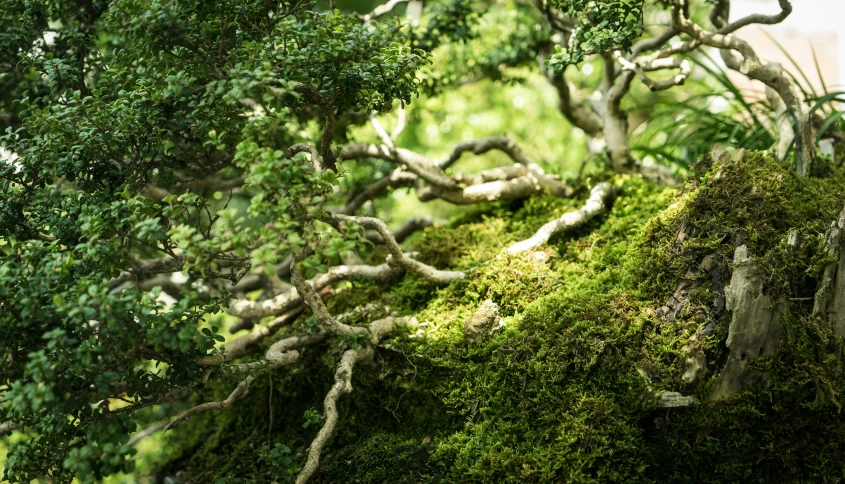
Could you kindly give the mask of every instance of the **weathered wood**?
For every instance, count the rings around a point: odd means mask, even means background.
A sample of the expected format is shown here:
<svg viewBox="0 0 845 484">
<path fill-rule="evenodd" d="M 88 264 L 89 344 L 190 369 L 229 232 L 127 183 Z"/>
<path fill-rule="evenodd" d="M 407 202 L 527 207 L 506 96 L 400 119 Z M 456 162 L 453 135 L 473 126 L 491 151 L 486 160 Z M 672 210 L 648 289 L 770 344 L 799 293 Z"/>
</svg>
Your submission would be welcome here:
<svg viewBox="0 0 845 484">
<path fill-rule="evenodd" d="M 747 247 L 743 245 L 736 249 L 734 256 L 734 268 L 730 284 L 725 287 L 726 309 L 733 311 L 726 344 L 730 351 L 727 362 L 710 397 L 711 401 L 723 400 L 739 392 L 767 383 L 769 377 L 761 372 L 748 369 L 750 364 L 758 358 L 776 354 L 784 339 L 784 330 L 781 318 L 781 302 L 775 303 L 770 296 L 763 294 L 763 280 L 758 271 L 757 263 L 748 255 Z"/>
<path fill-rule="evenodd" d="M 696 406 L 700 403 L 694 396 L 686 396 L 677 392 L 665 391 L 658 395 L 657 403 L 654 405 L 658 408 L 675 408 Z"/>
<path fill-rule="evenodd" d="M 825 253 L 833 259 L 824 269 L 814 302 L 813 315 L 819 317 L 827 319 L 830 323 L 835 336 L 840 337 L 845 336 L 845 259 L 842 255 L 842 242 L 845 231 L 845 209 L 844 207 L 838 218 L 832 223 L 825 236 L 824 249 Z"/>
</svg>

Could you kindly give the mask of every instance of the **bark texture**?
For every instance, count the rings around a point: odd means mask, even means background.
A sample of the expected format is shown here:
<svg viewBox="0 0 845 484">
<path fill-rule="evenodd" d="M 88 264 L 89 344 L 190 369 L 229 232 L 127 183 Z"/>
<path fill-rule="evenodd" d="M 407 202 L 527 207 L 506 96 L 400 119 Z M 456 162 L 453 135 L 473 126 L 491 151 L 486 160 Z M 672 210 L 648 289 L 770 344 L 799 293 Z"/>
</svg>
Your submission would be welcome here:
<svg viewBox="0 0 845 484">
<path fill-rule="evenodd" d="M 749 365 L 758 358 L 776 354 L 783 342 L 785 332 L 781 319 L 782 303 L 775 304 L 771 297 L 763 294 L 763 279 L 755 262 L 749 255 L 747 247 L 743 245 L 736 249 L 733 264 L 733 272 L 730 284 L 725 287 L 726 309 L 733 312 L 726 344 L 730 351 L 728 361 L 720 376 L 716 387 L 710 397 L 711 401 L 724 400 L 741 391 L 767 383 L 768 378 L 765 374 L 749 369 Z"/>
</svg>

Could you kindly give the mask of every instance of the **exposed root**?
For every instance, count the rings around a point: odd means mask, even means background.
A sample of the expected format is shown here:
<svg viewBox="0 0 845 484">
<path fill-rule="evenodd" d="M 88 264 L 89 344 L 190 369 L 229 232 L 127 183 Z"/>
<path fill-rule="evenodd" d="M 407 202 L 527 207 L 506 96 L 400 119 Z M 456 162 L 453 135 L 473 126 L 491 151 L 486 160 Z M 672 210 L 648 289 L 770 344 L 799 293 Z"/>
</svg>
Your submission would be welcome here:
<svg viewBox="0 0 845 484">
<path fill-rule="evenodd" d="M 325 398 L 324 403 L 325 413 L 323 426 L 310 446 L 307 461 L 303 469 L 297 477 L 296 483 L 305 483 L 311 477 L 318 467 L 321 451 L 327 440 L 331 437 L 339 417 L 336 406 L 338 398 L 343 394 L 350 393 L 352 389 L 351 382 L 352 370 L 355 364 L 361 361 L 372 358 L 373 354 L 373 349 L 383 337 L 392 332 L 399 327 L 413 326 L 417 319 L 405 317 L 398 318 L 388 317 L 371 323 L 368 328 L 372 336 L 370 342 L 372 346 L 353 350 L 347 350 L 343 355 L 335 373 L 335 383 Z"/>
<path fill-rule="evenodd" d="M 247 394 L 250 386 L 255 381 L 255 377 L 249 376 L 238 384 L 238 385 L 225 400 L 221 401 L 205 403 L 192 408 L 184 412 L 164 427 L 163 432 L 166 432 L 180 423 L 188 419 L 193 415 L 211 410 L 223 410 L 232 406 L 237 399 Z"/>
<path fill-rule="evenodd" d="M 326 442 L 332 434 L 338 421 L 337 402 L 340 395 L 352 392 L 351 378 L 354 365 L 361 361 L 372 357 L 373 353 L 372 348 L 368 347 L 354 350 L 347 350 L 343 355 L 335 373 L 335 383 L 326 396 L 324 402 L 324 424 L 315 438 L 310 447 L 306 463 L 302 470 L 297 476 L 296 483 L 301 484 L 307 482 L 317 469 L 322 449 Z"/>
<path fill-rule="evenodd" d="M 294 363 L 300 358 L 299 348 L 318 343 L 326 339 L 329 335 L 326 331 L 302 336 L 296 336 L 283 339 L 271 345 L 265 353 L 266 361 L 259 361 L 224 367 L 226 371 L 234 373 L 263 372 Z M 164 433 L 185 420 L 198 413 L 213 410 L 224 410 L 230 407 L 239 398 L 247 394 L 258 373 L 254 373 L 242 381 L 238 385 L 225 400 L 217 402 L 208 402 L 192 408 L 184 412 L 164 427 Z M 364 328 L 359 328 L 365 332 Z"/>
<path fill-rule="evenodd" d="M 580 226 L 597 216 L 607 211 L 611 205 L 616 193 L 615 189 L 610 183 L 604 182 L 594 187 L 588 200 L 580 209 L 565 214 L 559 218 L 546 224 L 538 230 L 536 234 L 530 238 L 514 244 L 507 249 L 507 253 L 512 255 L 537 248 L 547 243 L 550 238 L 557 234 Z"/>
</svg>

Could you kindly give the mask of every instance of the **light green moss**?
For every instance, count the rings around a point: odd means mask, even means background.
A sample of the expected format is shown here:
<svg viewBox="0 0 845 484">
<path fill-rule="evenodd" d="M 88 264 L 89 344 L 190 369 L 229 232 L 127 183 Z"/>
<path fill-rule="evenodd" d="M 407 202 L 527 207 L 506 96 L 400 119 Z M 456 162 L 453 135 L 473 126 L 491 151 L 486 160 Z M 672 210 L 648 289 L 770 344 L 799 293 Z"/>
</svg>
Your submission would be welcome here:
<svg viewBox="0 0 845 484">
<path fill-rule="evenodd" d="M 806 296 L 814 294 L 821 233 L 845 201 L 839 172 L 829 179 L 801 180 L 765 154 L 750 153 L 738 164 L 711 168 L 707 159 L 697 169 L 696 180 L 679 192 L 654 187 L 630 176 L 613 178 L 623 192 L 610 213 L 554 241 L 543 253 L 506 257 L 502 249 L 527 236 L 545 222 L 582 204 L 586 188 L 573 200 L 542 198 L 475 208 L 447 227 L 430 228 L 409 243 L 427 264 L 469 271 L 468 279 L 440 288 L 409 275 L 381 286 L 357 283 L 347 296 L 331 300 L 334 312 L 375 300 L 428 323 L 424 337 L 399 336 L 377 352 L 375 366 L 356 369 L 352 393 L 340 399 L 340 424 L 324 454 L 316 480 L 323 482 L 589 482 L 837 480 L 845 468 L 845 423 L 838 412 L 843 380 L 829 329 L 809 317 Z M 672 323 L 655 316 L 682 276 L 706 255 L 715 255 L 723 282 L 728 282 L 730 257 L 740 237 L 767 270 L 766 292 L 797 299 L 789 305 L 787 347 L 776 359 L 760 360 L 759 366 L 772 374 L 772 386 L 756 394 L 743 394 L 726 403 L 672 411 L 653 411 L 653 390 L 673 390 L 705 398 L 724 359 L 728 316 L 712 306 L 718 281 L 704 280 L 690 293 L 690 306 Z M 177 451 L 168 469 L 182 469 L 198 483 L 226 473 L 263 472 L 254 453 L 269 438 L 269 377 L 264 377 L 231 411 L 199 417 L 171 439 Z M 345 343 L 332 341 L 307 352 L 301 366 L 273 375 L 273 440 L 291 444 L 300 462 L 317 429 L 302 429 L 302 413 L 309 408 L 322 409 L 322 399 L 331 384 L 334 363 Z M 687 339 L 705 324 L 713 325 L 707 346 L 710 378 L 694 388 L 680 382 Z M 464 341 L 463 322 L 488 297 L 501 306 L 507 329 L 474 345 Z M 805 243 L 799 251 L 788 252 L 783 241 L 792 228 L 801 230 Z M 694 235 L 676 244 L 681 224 L 697 227 Z"/>
</svg>

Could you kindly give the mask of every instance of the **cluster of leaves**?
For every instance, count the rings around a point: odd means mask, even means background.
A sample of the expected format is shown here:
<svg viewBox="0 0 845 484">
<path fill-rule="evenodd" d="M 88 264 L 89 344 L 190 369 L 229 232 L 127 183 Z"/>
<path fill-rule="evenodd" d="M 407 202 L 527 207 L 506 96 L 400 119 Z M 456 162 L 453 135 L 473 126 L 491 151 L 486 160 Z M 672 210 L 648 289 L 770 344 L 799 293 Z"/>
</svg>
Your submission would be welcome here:
<svg viewBox="0 0 845 484">
<path fill-rule="evenodd" d="M 1 3 L 4 23 L 15 27 L 0 36 L 0 70 L 20 102 L 13 107 L 21 122 L 0 141 L 17 158 L 0 161 L 0 323 L 0 421 L 14 421 L 28 437 L 11 446 L 3 478 L 24 483 L 47 476 L 57 482 L 90 481 L 133 468 L 128 440 L 135 428 L 133 411 L 182 395 L 203 380 L 208 371 L 195 362 L 198 356 L 213 354 L 222 337 L 206 325 L 207 317 L 223 310 L 228 300 L 184 289 L 182 298 L 165 308 L 154 293 L 115 287 L 108 282 L 150 258 L 170 264 L 143 276 L 179 270 L 210 282 L 222 277 L 236 279 L 251 267 L 269 273 L 279 258 L 310 245 L 314 252 L 302 263 L 307 277 L 325 269 L 364 241 L 362 228 L 350 224 L 337 229 L 319 222 L 343 170 L 313 171 L 309 155 L 285 152 L 295 142 L 312 143 L 330 160 L 334 117 L 388 109 L 395 101 L 410 102 L 418 87 L 417 70 L 428 61 L 426 52 L 413 48 L 409 30 L 396 23 L 364 24 L 337 11 L 323 12 L 304 1 L 142 1 L 136 0 L 60 2 L 34 0 Z M 210 177 L 245 179 L 244 195 L 228 201 L 189 187 Z M 53 44 L 40 40 L 51 25 L 61 25 Z"/>
<path fill-rule="evenodd" d="M 452 42 L 465 42 L 477 36 L 477 32 L 474 28 L 479 18 L 479 6 L 470 0 L 448 0 L 443 3 L 436 3 L 427 11 L 428 22 L 415 37 L 414 46 L 425 51 L 429 52 L 441 45 Z"/>
<path fill-rule="evenodd" d="M 58 242 L 18 241 L 3 230 L 3 255 L 0 259 L 0 329 L 3 342 L 0 353 L 5 363 L 1 375 L 7 388 L 0 406 L 0 419 L 16 421 L 38 437 L 13 445 L 6 463 L 5 478 L 13 482 L 28 482 L 49 472 L 57 480 L 66 480 L 75 475 L 94 477 L 132 469 L 130 448 L 124 445 L 135 428 L 128 411 L 148 404 L 201 377 L 202 369 L 192 362 L 196 357 L 214 351 L 214 336 L 197 332 L 205 314 L 221 310 L 218 299 L 202 304 L 187 297 L 165 312 L 156 301 L 157 292 L 146 294 L 133 290 L 111 294 L 105 281 L 115 273 L 114 261 L 121 259 L 120 241 L 108 227 L 126 227 L 127 223 L 85 210 L 81 215 L 80 242 L 69 247 Z M 167 365 L 157 366 L 142 363 L 151 354 L 166 355 Z M 113 242 L 101 244 L 102 237 L 110 238 Z"/>
<path fill-rule="evenodd" d="M 1 0 L 0 5 L 0 22 L 5 26 L 0 34 L 0 128 L 19 127 L 21 123 L 20 114 L 21 107 L 16 102 L 23 98 L 35 100 L 47 93 L 49 84 L 61 81 L 75 89 L 83 88 L 83 64 L 91 59 L 91 43 L 98 33 L 95 24 L 108 6 L 108 1 L 94 0 L 46 1 L 42 0 Z M 97 66 L 91 64 L 90 68 L 97 70 Z"/>
<path fill-rule="evenodd" d="M 549 65 L 557 70 L 562 70 L 565 66 L 581 62 L 585 56 L 616 50 L 626 51 L 642 33 L 643 23 L 644 0 L 556 0 L 548 3 L 575 21 L 575 25 L 567 47 L 556 46 L 557 52 L 549 58 Z"/>
<path fill-rule="evenodd" d="M 431 66 L 423 70 L 422 76 L 426 94 L 434 95 L 454 86 L 483 79 L 504 80 L 506 68 L 518 67 L 536 62 L 539 47 L 549 41 L 549 29 L 547 24 L 538 10 L 531 5 L 508 1 L 491 6 L 475 21 L 474 34 L 457 42 L 446 43 L 438 48 L 436 57 Z M 489 38 L 501 39 L 496 43 L 490 43 Z"/>
</svg>

